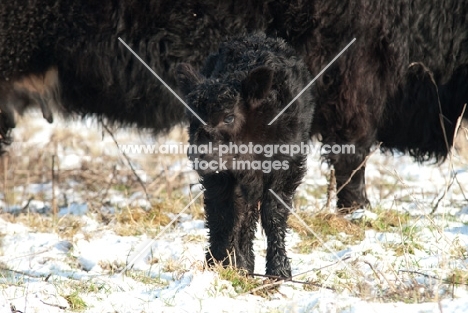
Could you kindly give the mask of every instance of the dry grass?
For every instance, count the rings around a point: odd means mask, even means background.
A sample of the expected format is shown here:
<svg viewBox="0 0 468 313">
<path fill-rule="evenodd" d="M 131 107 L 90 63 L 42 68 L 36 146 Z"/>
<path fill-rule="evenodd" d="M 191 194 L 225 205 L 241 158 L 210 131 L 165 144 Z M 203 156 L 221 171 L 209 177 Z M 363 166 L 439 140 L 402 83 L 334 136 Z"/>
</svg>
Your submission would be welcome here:
<svg viewBox="0 0 468 313">
<path fill-rule="evenodd" d="M 299 215 L 302 220 L 319 236 L 324 240 L 336 238 L 342 233 L 346 236 L 339 236 L 344 243 L 353 243 L 362 240 L 364 235 L 363 229 L 339 215 L 327 213 L 322 213 L 314 214 L 310 212 L 300 212 Z M 295 248 L 301 253 L 310 253 L 315 248 L 320 245 L 320 241 L 304 227 L 304 225 L 293 216 L 291 216 L 288 222 L 289 226 L 300 235 L 301 241 Z"/>
<path fill-rule="evenodd" d="M 56 201 L 56 206 L 67 206 L 69 196 L 80 195 L 79 201 L 86 202 L 92 210 L 97 210 L 110 202 L 115 192 L 122 193 L 130 197 L 137 192 L 152 203 L 156 203 L 162 198 L 188 186 L 189 182 L 193 180 L 194 173 L 187 167 L 173 169 L 173 163 L 181 163 L 187 160 L 186 155 L 150 154 L 129 154 L 127 159 L 103 128 L 95 121 L 94 130 L 82 132 L 84 126 L 71 122 L 55 124 L 56 128 L 50 134 L 46 132 L 39 143 L 30 140 L 37 137 L 41 130 L 36 124 L 42 120 L 29 117 L 22 122 L 28 124 L 27 128 L 18 127 L 20 132 L 14 133 L 15 141 L 6 154 L 0 157 L 0 188 L 3 192 L 3 201 L 7 206 L 20 205 L 31 199 L 44 201 L 52 206 L 52 202 Z M 151 144 L 156 142 L 163 143 L 167 140 L 174 142 L 187 142 L 186 133 L 180 128 L 176 128 L 165 138 L 155 139 L 149 132 L 141 131 L 139 135 L 132 129 L 115 129 L 113 134 L 119 144 Z M 50 185 L 41 192 L 33 192 L 24 187 L 33 184 L 49 184 L 53 179 L 55 192 L 70 190 L 54 199 Z"/>
<path fill-rule="evenodd" d="M 125 236 L 137 236 L 146 233 L 150 235 L 154 235 L 158 233 L 161 226 L 167 225 L 171 220 L 165 211 L 160 209 L 162 207 L 155 206 L 148 210 L 137 207 L 133 208 L 126 208 L 122 209 L 114 215 L 115 222 L 110 226 L 118 235 Z"/>
<path fill-rule="evenodd" d="M 444 280 L 447 284 L 454 286 L 455 285 L 468 285 L 468 270 L 456 269 L 449 274 L 447 276 Z"/>
<path fill-rule="evenodd" d="M 101 260 L 98 264 L 104 272 L 105 272 L 110 275 L 113 275 L 119 273 L 124 269 L 126 265 L 125 263 L 116 261 L 117 260 L 111 261 L 105 261 Z"/>
<path fill-rule="evenodd" d="M 139 154 L 123 155 L 104 128 L 95 120 L 94 130 L 82 132 L 83 126 L 74 122 L 58 123 L 51 133 L 46 132 L 39 143 L 33 141 L 42 130 L 40 125 L 41 119 L 28 117 L 22 122 L 28 124 L 27 128 L 20 128 L 20 133 L 14 133 L 15 141 L 7 153 L 0 158 L 0 200 L 9 208 L 15 208 L 15 216 L 4 215 L 6 220 L 23 223 L 36 231 L 53 230 L 68 238 L 73 236 L 81 226 L 72 216 L 60 219 L 32 213 L 27 213 L 29 208 L 24 204 L 31 200 L 39 200 L 52 209 L 51 214 L 59 207 L 67 207 L 70 201 L 86 203 L 89 211 L 101 222 L 111 228 L 119 235 L 130 236 L 145 234 L 153 235 L 159 232 L 160 227 L 167 225 L 171 219 L 190 200 L 180 192 L 189 186 L 189 182 L 193 182 L 194 173 L 187 168 L 173 169 L 173 164 L 186 160 L 186 155 Z M 176 128 L 164 139 L 155 139 L 149 132 L 141 131 L 138 136 L 134 130 L 112 130 L 118 143 L 144 144 L 157 142 L 163 143 L 167 140 L 174 142 L 187 142 L 187 136 L 183 128 Z M 204 219 L 204 213 L 201 199 L 192 205 L 188 212 L 196 219 Z M 117 198 L 144 200 L 150 204 L 144 207 L 140 206 L 138 201 L 122 204 L 112 202 Z M 103 207 L 112 207 L 115 214 L 107 214 L 102 211 Z M 35 184 L 41 187 L 34 191 L 27 187 Z M 17 213 L 21 206 L 24 213 Z"/>
<path fill-rule="evenodd" d="M 163 202 L 155 204 L 149 209 L 144 209 L 140 207 L 126 207 L 119 210 L 112 216 L 112 223 L 108 224 L 116 233 L 122 236 L 135 236 L 143 234 L 156 235 L 162 226 L 166 226 L 172 220 L 173 215 L 177 214 L 184 207 L 185 207 L 188 201 L 187 197 L 181 195 L 174 197 L 174 194 L 172 198 L 168 198 Z M 201 219 L 204 213 L 200 200 L 191 206 L 188 212 L 195 219 Z"/>
<path fill-rule="evenodd" d="M 228 266 L 216 265 L 215 270 L 219 275 L 221 279 L 229 281 L 236 292 L 236 293 L 241 294 L 251 293 L 263 297 L 269 297 L 272 293 L 272 292 L 277 290 L 277 288 L 261 288 L 264 284 L 268 284 L 269 280 L 262 281 L 261 279 L 250 276 L 244 271 L 236 268 L 232 266 Z"/>
<path fill-rule="evenodd" d="M 30 227 L 33 232 L 54 232 L 58 234 L 61 238 L 66 239 L 72 239 L 81 229 L 84 225 L 83 220 L 79 217 L 68 215 L 62 217 L 57 219 L 51 216 L 47 216 L 42 214 L 34 213 L 14 215 L 6 213 L 0 215 L 3 219 L 12 223 L 20 223 L 26 226 Z"/>
<path fill-rule="evenodd" d="M 393 302 L 414 303 L 431 302 L 438 301 L 439 297 L 432 288 L 427 288 L 426 285 L 414 282 L 407 284 L 397 284 L 391 288 L 387 290 L 383 290 L 382 293 L 377 295 L 376 300 L 379 300 L 383 302 Z"/>
<path fill-rule="evenodd" d="M 410 214 L 394 210 L 390 210 L 376 209 L 375 212 L 377 215 L 377 219 L 366 219 L 358 222 L 367 229 L 373 229 L 377 231 L 382 232 L 394 231 L 402 226 L 407 224 L 410 218 Z"/>
<path fill-rule="evenodd" d="M 71 310 L 77 312 L 85 310 L 87 307 L 87 305 L 81 297 L 80 297 L 78 292 L 76 291 L 75 291 L 70 294 L 62 296 L 65 298 L 69 305 Z"/>
<path fill-rule="evenodd" d="M 184 266 L 179 260 L 171 259 L 169 259 L 164 262 L 162 269 L 165 272 L 171 273 L 175 280 L 177 280 L 181 279 L 184 274 L 190 270 Z"/>
<path fill-rule="evenodd" d="M 134 280 L 144 284 L 147 285 L 151 286 L 151 288 L 161 288 L 165 287 L 169 285 L 169 282 L 161 279 L 160 277 L 156 276 L 154 276 L 146 272 L 140 271 L 130 270 L 132 271 L 127 271 L 125 275 L 128 277 L 132 278 Z"/>
</svg>

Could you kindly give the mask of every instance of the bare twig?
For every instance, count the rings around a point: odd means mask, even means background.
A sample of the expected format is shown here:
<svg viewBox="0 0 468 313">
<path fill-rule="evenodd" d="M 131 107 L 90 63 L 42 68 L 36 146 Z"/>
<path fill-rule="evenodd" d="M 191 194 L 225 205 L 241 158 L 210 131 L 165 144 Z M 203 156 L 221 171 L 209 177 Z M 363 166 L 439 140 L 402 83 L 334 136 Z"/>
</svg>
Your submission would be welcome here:
<svg viewBox="0 0 468 313">
<path fill-rule="evenodd" d="M 439 108 L 439 117 L 443 134 L 444 134 L 444 138 L 446 146 L 448 152 L 450 151 L 450 147 L 447 136 L 444 121 L 445 120 L 450 121 L 443 115 L 442 108 L 442 104 L 441 106 L 439 91 L 433 75 L 433 73 L 424 63 L 420 62 L 413 62 L 407 67 L 414 67 L 412 66 L 418 65 L 422 67 L 424 71 L 428 74 L 430 79 L 434 86 L 436 91 L 438 104 Z"/>
<path fill-rule="evenodd" d="M 364 260 L 363 262 L 369 266 L 378 280 L 381 285 L 383 282 L 380 276 L 381 273 L 376 270 L 373 265 L 369 262 Z"/>
<path fill-rule="evenodd" d="M 398 270 L 398 272 L 402 272 L 407 273 L 420 275 L 422 276 L 436 280 L 441 280 L 441 279 L 435 276 L 424 273 L 418 271 L 410 270 L 400 269 L 402 270 Z"/>
<path fill-rule="evenodd" d="M 441 282 L 445 284 L 457 285 L 464 286 L 468 286 L 468 283 L 459 282 L 455 282 L 455 280 L 454 275 L 450 276 L 453 278 L 450 280 L 446 279 L 424 273 L 418 271 L 406 270 L 400 270 L 397 272 L 405 272 L 419 275 L 436 280 Z"/>
<path fill-rule="evenodd" d="M 445 129 L 443 125 L 443 121 L 441 119 L 442 127 L 444 132 L 444 136 L 447 146 L 447 150 L 449 158 L 449 167 L 451 170 L 451 176 L 449 181 L 446 185 L 444 190 L 441 196 L 437 201 L 432 210 L 430 214 L 434 214 L 438 207 L 440 203 L 445 197 L 448 192 L 452 186 L 455 180 L 459 183 L 456 177 L 457 176 L 453 168 L 452 151 L 450 150 L 446 136 Z M 460 115 L 457 119 L 453 136 L 452 141 L 453 142 L 455 142 L 455 138 L 457 137 L 458 131 L 461 125 L 461 124 L 466 107 L 467 104 L 465 104 Z M 440 102 L 439 100 L 439 104 L 440 106 Z M 463 189 L 462 192 L 463 194 Z"/>
<path fill-rule="evenodd" d="M 462 195 L 465 201 L 468 201 L 468 198 L 463 189 L 464 188 L 461 184 L 460 181 L 459 181 L 457 176 L 455 176 L 455 179 L 458 185 Z"/>
<path fill-rule="evenodd" d="M 28 254 L 18 256 L 7 259 L 7 256 L 0 256 L 0 259 L 6 259 L 6 262 L 11 262 L 11 261 L 23 258 L 25 258 L 39 255 L 50 251 L 53 247 L 49 247 L 46 249 Z M 0 267 L 0 270 L 5 269 L 5 270 L 9 270 L 10 269 Z"/>
<path fill-rule="evenodd" d="M 279 279 L 255 288 L 248 291 L 244 293 L 238 295 L 238 296 L 242 296 L 250 294 L 254 294 L 260 290 L 269 289 L 273 287 L 278 286 L 284 283 L 292 283 L 306 285 L 315 286 L 315 287 L 327 289 L 332 291 L 336 291 L 336 289 L 313 282 L 305 281 L 299 281 L 290 279 L 286 279 L 279 277 L 271 276 L 271 278 L 275 279 Z M 268 275 L 252 274 L 249 275 L 262 276 L 264 276 L 268 277 Z"/>
<path fill-rule="evenodd" d="M 334 169 L 332 168 L 330 171 L 330 177 L 329 184 L 327 190 L 327 201 L 325 207 L 329 212 L 331 205 L 332 201 L 336 196 L 336 178 Z"/>
<path fill-rule="evenodd" d="M 2 156 L 3 162 L 3 189 L 5 192 L 6 195 L 8 189 L 7 188 L 8 174 L 7 176 L 8 164 L 8 160 L 9 158 L 8 154 L 6 154 Z M 5 196 L 5 201 L 8 206 L 9 204 L 8 197 Z"/>
<path fill-rule="evenodd" d="M 430 213 L 431 215 L 434 214 L 438 207 L 441 201 L 443 200 L 450 189 L 455 181 L 456 175 L 457 177 L 456 173 L 453 173 L 448 184 L 444 189 L 442 194 L 439 198 L 436 203 L 433 207 L 431 212 Z"/>
<path fill-rule="evenodd" d="M 23 212 L 27 210 L 31 202 L 34 198 L 34 196 L 30 196 L 32 197 L 29 197 L 26 203 L 21 209 L 20 211 Z"/>
<path fill-rule="evenodd" d="M 250 294 L 254 294 L 260 290 L 269 289 L 275 286 L 279 286 L 279 285 L 283 284 L 284 281 L 283 280 L 279 280 L 271 283 L 265 284 L 263 285 L 250 290 L 244 293 L 237 295 L 237 297 L 244 296 Z"/>
<path fill-rule="evenodd" d="M 385 275 L 384 275 L 379 271 L 375 269 L 371 263 L 367 261 L 362 261 L 369 266 L 374 273 L 379 279 L 380 282 L 382 282 L 382 281 L 379 277 L 381 277 L 387 282 L 389 287 L 391 288 L 393 292 L 396 292 L 396 289 L 393 283 L 389 281 Z"/>
<path fill-rule="evenodd" d="M 336 192 L 336 194 L 339 194 L 346 185 L 349 184 L 349 183 L 353 177 L 366 163 L 369 158 L 379 149 L 382 144 L 381 141 L 376 148 L 368 154 L 365 158 L 357 168 L 353 170 L 350 176 L 340 187 Z"/>
<path fill-rule="evenodd" d="M 451 149 L 448 139 L 446 130 L 445 125 L 445 121 L 451 123 L 445 116 L 443 113 L 442 106 L 440 100 L 439 90 L 434 78 L 433 73 L 426 65 L 421 62 L 413 62 L 408 66 L 411 67 L 417 65 L 421 66 L 425 72 L 429 75 L 429 77 L 435 88 L 439 109 L 439 118 L 442 131 L 444 138 L 444 140 L 449 157 L 450 161 L 450 168 L 453 168 Z M 445 197 L 448 191 L 453 184 L 454 177 L 452 176 L 443 193 L 436 203 L 431 212 L 433 215 L 437 209 L 439 204 Z M 453 142 L 457 134 L 457 131 L 461 123 L 466 106 L 465 104 L 461 113 L 461 114 L 457 120 L 456 124 L 452 143 Z"/>
<path fill-rule="evenodd" d="M 338 264 L 351 258 L 351 256 L 347 255 L 342 258 L 341 258 L 337 261 L 319 268 L 309 270 L 293 275 L 293 277 L 295 277 L 303 275 L 313 271 L 319 271 L 324 269 Z"/>
<path fill-rule="evenodd" d="M 55 194 L 55 190 L 56 186 L 55 181 L 56 183 L 55 164 L 55 160 L 56 154 L 55 154 L 53 155 L 52 156 L 51 173 L 52 195 L 52 210 L 54 219 L 58 218 L 57 217 L 57 204 Z"/>
<path fill-rule="evenodd" d="M 132 164 L 130 159 L 127 154 L 119 149 L 122 154 L 127 162 L 128 165 L 132 171 L 137 180 L 143 189 L 144 192 L 147 200 L 151 205 L 151 203 L 150 197 L 147 191 L 145 183 L 143 181 L 137 173 Z M 117 147 L 119 146 L 117 141 L 114 135 L 107 125 L 101 119 L 101 123 L 106 131 L 111 137 Z"/>
<path fill-rule="evenodd" d="M 67 309 L 67 307 L 65 306 L 60 305 L 56 304 L 48 303 L 43 301 L 43 300 L 39 300 L 44 304 L 50 306 L 59 308 L 63 310 Z"/>
<path fill-rule="evenodd" d="M 43 278 L 47 276 L 48 275 L 41 275 L 31 274 L 21 271 L 19 271 L 4 267 L 0 267 L 0 270 L 3 271 L 10 272 L 16 274 L 17 274 L 34 278 Z"/>
<path fill-rule="evenodd" d="M 117 168 L 114 164 L 112 171 L 112 175 L 109 181 L 109 182 L 103 192 L 100 198 L 101 198 L 100 202 L 103 203 L 104 203 L 105 198 L 106 198 L 109 191 L 111 187 L 113 182 L 116 175 Z"/>
<path fill-rule="evenodd" d="M 287 283 L 287 282 L 299 284 L 315 286 L 321 288 L 325 288 L 331 290 L 335 290 L 334 288 L 325 286 L 322 285 L 314 282 L 307 281 L 303 281 L 295 280 L 291 278 L 286 278 L 278 276 L 272 275 L 250 273 L 247 275 L 255 277 L 262 277 L 274 280 L 279 282 L 280 281 Z M 299 275 L 295 275 L 293 277 L 297 276 Z"/>
</svg>

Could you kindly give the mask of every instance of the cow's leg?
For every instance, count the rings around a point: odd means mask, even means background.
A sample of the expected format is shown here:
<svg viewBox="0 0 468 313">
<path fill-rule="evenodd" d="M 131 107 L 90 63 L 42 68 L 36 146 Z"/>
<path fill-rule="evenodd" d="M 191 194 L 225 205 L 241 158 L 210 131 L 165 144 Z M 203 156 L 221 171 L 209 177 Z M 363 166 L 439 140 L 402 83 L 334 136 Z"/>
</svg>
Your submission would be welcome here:
<svg viewBox="0 0 468 313">
<path fill-rule="evenodd" d="M 365 176 L 365 160 L 370 150 L 366 148 L 355 146 L 355 150 L 354 153 L 335 155 L 329 159 L 334 167 L 336 180 L 337 196 L 337 203 L 338 213 L 343 214 L 351 213 L 360 208 L 367 206 L 369 202 L 366 195 Z"/>
</svg>

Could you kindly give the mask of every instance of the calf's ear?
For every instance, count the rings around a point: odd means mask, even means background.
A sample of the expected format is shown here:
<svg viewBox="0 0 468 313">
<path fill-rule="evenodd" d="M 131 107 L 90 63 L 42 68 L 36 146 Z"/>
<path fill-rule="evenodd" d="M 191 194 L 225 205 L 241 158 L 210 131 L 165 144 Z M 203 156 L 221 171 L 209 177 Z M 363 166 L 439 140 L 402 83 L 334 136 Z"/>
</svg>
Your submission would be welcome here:
<svg viewBox="0 0 468 313">
<path fill-rule="evenodd" d="M 190 64 L 186 63 L 179 63 L 176 68 L 176 76 L 179 87 L 183 94 L 186 95 L 192 91 L 195 86 L 203 81 L 203 76 L 196 71 Z"/>
<path fill-rule="evenodd" d="M 264 66 L 256 68 L 249 73 L 247 77 L 243 80 L 242 85 L 242 92 L 245 99 L 252 100 L 261 100 L 265 98 L 268 94 L 271 89 L 273 81 L 273 75 L 274 73 L 272 69 Z"/>
</svg>

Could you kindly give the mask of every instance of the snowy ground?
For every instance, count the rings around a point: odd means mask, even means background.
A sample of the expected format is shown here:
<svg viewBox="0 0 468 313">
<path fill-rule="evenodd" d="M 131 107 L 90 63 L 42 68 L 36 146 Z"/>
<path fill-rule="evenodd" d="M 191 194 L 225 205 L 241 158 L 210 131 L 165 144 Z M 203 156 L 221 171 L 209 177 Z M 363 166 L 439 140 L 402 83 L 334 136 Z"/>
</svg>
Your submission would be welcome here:
<svg viewBox="0 0 468 313">
<path fill-rule="evenodd" d="M 368 191 L 373 207 L 356 225 L 362 229 L 360 240 L 350 240 L 350 236 L 341 232 L 331 236 L 319 227 L 313 229 L 326 243 L 313 245 L 306 251 L 298 248 L 309 234 L 307 228 L 291 230 L 288 237 L 288 245 L 295 282 L 286 282 L 273 290 L 262 284 L 264 278 L 255 278 L 256 287 L 241 289 L 237 282 L 224 276 L 221 269 L 207 270 L 203 267 L 206 233 L 201 213 L 191 207 L 168 228 L 162 228 L 180 212 L 197 193 L 197 186 L 188 187 L 197 182 L 197 177 L 185 165 L 183 156 L 162 160 L 163 156 L 129 154 L 127 161 L 119 152 L 109 134 L 92 122 L 45 125 L 39 118 L 27 121 L 13 133 L 18 143 L 13 146 L 8 160 L 2 163 L 8 171 L 1 171 L 0 214 L 0 312 L 155 312 L 462 312 L 468 312 L 468 201 L 468 168 L 465 144 L 452 160 L 441 165 L 418 165 L 405 156 L 384 156 L 377 152 L 370 157 L 367 169 Z M 309 161 L 309 172 L 297 195 L 297 212 L 316 214 L 325 205 L 328 168 L 314 155 Z M 154 205 L 160 205 L 168 218 L 159 226 L 146 219 L 136 220 L 135 211 L 144 216 Z M 258 231 L 256 242 L 256 273 L 263 274 L 266 243 L 262 232 Z M 125 131 L 118 131 L 114 134 L 118 142 L 153 142 L 149 134 L 131 135 Z M 397 224 L 388 222 L 385 212 L 396 212 Z M 52 185 L 50 177 L 52 162 L 58 176 Z M 132 164 L 142 181 L 138 183 L 127 162 Z M 164 140 L 179 140 L 183 135 L 173 134 Z M 51 216 L 54 202 L 58 208 L 56 220 Z M 124 274 L 119 273 L 134 259 L 133 266 Z M 143 191 L 142 182 L 146 187 L 149 198 Z M 430 214 L 438 201 L 438 206 L 434 214 Z M 128 211 L 127 221 L 121 217 Z M 199 198 L 195 203 L 201 211 Z M 313 282 L 309 286 L 298 282 Z"/>
</svg>

